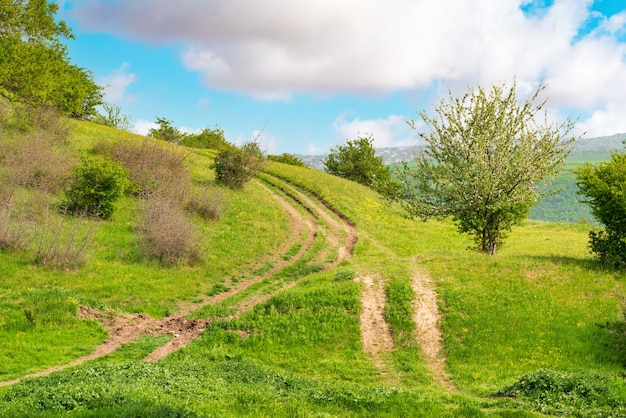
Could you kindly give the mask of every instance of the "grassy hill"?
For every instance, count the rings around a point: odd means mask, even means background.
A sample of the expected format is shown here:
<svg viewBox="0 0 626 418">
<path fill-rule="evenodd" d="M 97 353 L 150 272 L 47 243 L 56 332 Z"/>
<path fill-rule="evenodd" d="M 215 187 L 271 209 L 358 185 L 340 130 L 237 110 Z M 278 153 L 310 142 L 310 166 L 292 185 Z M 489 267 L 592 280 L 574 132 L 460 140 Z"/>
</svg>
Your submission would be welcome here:
<svg viewBox="0 0 626 418">
<path fill-rule="evenodd" d="M 149 171 L 147 178 L 171 186 L 194 235 L 193 255 L 168 264 L 149 254 L 141 227 L 149 200 L 145 194 L 129 194 L 122 198 L 110 221 L 64 215 L 58 210 L 66 185 L 43 188 L 40 181 L 17 182 L 17 169 L 38 135 L 2 133 L 2 184 L 16 184 L 9 192 L 4 191 L 0 231 L 28 231 L 23 245 L 0 249 L 0 382 L 0 416 L 326 416 L 525 417 L 547 415 L 626 416 L 626 386 L 623 381 L 624 339 L 621 310 L 624 287 L 621 275 L 600 269 L 585 249 L 589 225 L 529 222 L 514 230 L 495 258 L 470 251 L 471 239 L 458 235 L 450 222 L 416 222 L 407 219 L 398 207 L 386 205 L 372 190 L 312 169 L 272 163 L 240 192 L 216 186 L 211 165 L 216 152 L 174 147 L 89 123 L 72 121 L 67 141 L 37 147 L 73 165 L 82 155 L 139 148 L 178 161 L 184 167 L 173 180 L 169 172 Z M 40 254 L 50 248 L 62 254 L 65 248 L 78 248 L 79 262 L 42 263 Z M 194 197 L 220 203 L 217 217 L 207 220 L 187 204 Z M 61 164 L 39 165 L 34 179 L 49 178 Z M 159 230 L 177 232 L 174 216 L 161 220 Z"/>
</svg>

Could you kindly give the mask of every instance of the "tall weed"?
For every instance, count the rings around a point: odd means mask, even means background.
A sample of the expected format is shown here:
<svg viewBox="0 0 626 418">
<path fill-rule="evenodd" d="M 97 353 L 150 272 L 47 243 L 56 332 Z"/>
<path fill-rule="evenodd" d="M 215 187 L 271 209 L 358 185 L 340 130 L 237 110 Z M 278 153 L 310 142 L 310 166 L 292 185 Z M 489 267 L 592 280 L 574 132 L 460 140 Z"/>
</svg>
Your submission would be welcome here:
<svg viewBox="0 0 626 418">
<path fill-rule="evenodd" d="M 174 199 L 182 201 L 189 193 L 191 186 L 190 176 L 185 163 L 189 155 L 180 151 L 175 145 L 161 141 L 146 140 L 139 141 L 119 141 L 114 143 L 102 142 L 96 145 L 93 149 L 97 152 L 106 154 L 118 161 L 130 172 L 130 179 L 134 184 L 134 194 L 145 197 L 156 193 L 165 194 Z"/>
<path fill-rule="evenodd" d="M 144 254 L 150 258 L 155 258 L 166 264 L 174 264 L 182 260 L 193 261 L 199 257 L 198 245 L 199 241 L 195 227 L 191 221 L 186 217 L 183 209 L 165 197 L 156 195 L 144 202 L 141 217 L 138 228 Z"/>
<path fill-rule="evenodd" d="M 70 220 L 66 213 L 59 215 L 48 212 L 42 218 L 39 229 L 35 234 L 34 238 L 35 244 L 35 254 L 34 263 L 38 265 L 53 267 L 63 269 L 74 269 L 83 263 L 85 259 L 87 251 L 92 241 L 93 231 L 91 225 L 83 226 L 79 219 Z"/>
</svg>

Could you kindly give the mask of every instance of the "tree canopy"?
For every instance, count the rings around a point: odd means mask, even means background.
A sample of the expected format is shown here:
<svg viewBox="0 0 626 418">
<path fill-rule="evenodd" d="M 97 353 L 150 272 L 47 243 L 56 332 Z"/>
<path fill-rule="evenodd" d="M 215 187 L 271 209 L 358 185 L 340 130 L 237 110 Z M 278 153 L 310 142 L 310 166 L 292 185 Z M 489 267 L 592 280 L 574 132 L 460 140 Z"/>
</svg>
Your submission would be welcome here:
<svg viewBox="0 0 626 418">
<path fill-rule="evenodd" d="M 547 100 L 536 102 L 544 88 L 541 84 L 529 99 L 520 102 L 516 93 L 516 82 L 511 86 L 495 85 L 489 93 L 481 87 L 471 88 L 461 97 L 453 97 L 450 91 L 448 100 L 442 99 L 435 109 L 436 115 L 431 117 L 424 111 L 419 113 L 430 132 L 418 134 L 426 141 L 426 146 L 415 157 L 414 166 L 405 162 L 398 174 L 402 184 L 400 202 L 410 214 L 423 219 L 452 217 L 460 232 L 472 235 L 479 250 L 493 255 L 512 227 L 526 217 L 530 209 L 548 190 L 538 190 L 538 183 L 549 185 L 562 168 L 562 164 L 569 153 L 575 137 L 566 138 L 574 126 L 570 118 L 560 123 L 550 122 L 544 109 Z M 418 128 L 412 119 L 409 123 L 414 130 Z"/>
<path fill-rule="evenodd" d="M 605 230 L 597 231 L 590 231 L 589 238 L 589 244 L 591 251 L 597 255 L 601 262 L 616 268 L 626 268 L 626 153 L 612 153 L 610 161 L 594 165 L 588 163 L 576 169 L 577 183 L 580 195 L 584 196 L 583 201 L 589 205 L 595 218 L 605 226 Z"/>
<path fill-rule="evenodd" d="M 85 117 L 95 114 L 95 107 L 101 102 L 101 88 L 94 81 L 90 71 L 71 64 L 67 53 L 67 49 L 61 40 L 74 38 L 64 21 L 55 22 L 55 15 L 58 10 L 58 4 L 44 0 L 14 0 L 0 2 L 0 94 L 12 101 L 24 102 L 33 105 L 50 105 L 58 108 L 67 115 L 75 117 Z"/>
<path fill-rule="evenodd" d="M 361 136 L 354 140 L 348 140 L 344 145 L 340 145 L 332 149 L 330 153 L 323 163 L 328 173 L 354 181 L 370 187 L 382 194 L 389 197 L 395 193 L 397 186 L 392 180 L 390 168 L 384 164 L 382 157 L 376 155 L 373 146 L 373 137 L 370 135 L 366 137 Z"/>
</svg>

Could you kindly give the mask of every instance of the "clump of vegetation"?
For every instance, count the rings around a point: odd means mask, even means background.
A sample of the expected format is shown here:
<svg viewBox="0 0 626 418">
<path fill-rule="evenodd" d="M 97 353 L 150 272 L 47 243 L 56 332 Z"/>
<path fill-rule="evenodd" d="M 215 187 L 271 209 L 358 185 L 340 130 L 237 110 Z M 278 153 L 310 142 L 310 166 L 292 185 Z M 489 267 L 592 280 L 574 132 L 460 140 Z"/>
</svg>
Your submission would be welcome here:
<svg viewBox="0 0 626 418">
<path fill-rule="evenodd" d="M 60 216 L 50 213 L 46 213 L 42 219 L 38 222 L 38 232 L 34 235 L 35 249 L 34 263 L 38 265 L 58 268 L 61 269 L 73 269 L 79 266 L 85 261 L 86 253 L 92 241 L 92 228 L 88 225 L 83 225 L 79 220 L 71 220 L 64 214 Z"/>
<path fill-rule="evenodd" d="M 0 250 L 6 249 L 15 250 L 21 250 L 27 247 L 32 238 L 29 229 L 22 220 L 20 215 L 15 211 L 12 200 L 8 200 L 5 202 L 0 202 Z"/>
<path fill-rule="evenodd" d="M 70 187 L 65 191 L 66 199 L 64 206 L 69 212 L 107 219 L 111 217 L 115 208 L 116 201 L 123 196 L 128 180 L 128 171 L 118 163 L 102 157 L 90 156 L 82 158 L 82 164 L 75 168 L 73 181 Z"/>
<path fill-rule="evenodd" d="M 240 147 L 233 147 L 220 151 L 216 157 L 214 163 L 214 167 L 216 174 L 216 181 L 232 189 L 240 189 L 260 171 L 261 171 L 265 163 L 265 158 L 259 146 L 256 142 L 249 142 Z"/>
<path fill-rule="evenodd" d="M 45 106 L 40 106 L 36 108 L 22 104 L 6 105 L 0 123 L 1 135 L 0 146 L 0 178 L 3 185 L 10 188 L 23 187 L 54 193 L 65 188 L 75 161 L 63 149 L 69 135 L 70 131 L 60 114 L 52 108 Z"/>
<path fill-rule="evenodd" d="M 495 395 L 501 397 L 513 397 L 517 399 L 528 409 L 547 414 L 574 416 L 599 416 L 614 417 L 623 416 L 626 411 L 626 404 L 620 399 L 618 389 L 615 383 L 605 376 L 591 372 L 573 373 L 541 369 L 523 376 L 516 382 L 499 390 Z"/>
<path fill-rule="evenodd" d="M 99 112 L 91 118 L 93 122 L 113 128 L 128 131 L 132 128 L 132 124 L 128 115 L 122 113 L 120 105 L 105 103 L 100 104 L 104 113 Z"/>
<path fill-rule="evenodd" d="M 194 224 L 186 217 L 182 208 L 171 200 L 158 195 L 155 195 L 144 202 L 138 229 L 144 254 L 150 258 L 155 258 L 166 264 L 174 264 L 182 260 L 193 261 L 199 257 L 197 233 Z"/>
<path fill-rule="evenodd" d="M 221 150 L 233 147 L 225 138 L 225 134 L 223 129 L 217 127 L 215 128 L 204 128 L 199 133 L 193 134 L 184 134 L 179 144 L 181 145 L 193 148 Z"/>
<path fill-rule="evenodd" d="M 207 187 L 203 191 L 201 194 L 193 194 L 187 202 L 186 209 L 193 213 L 198 214 L 201 218 L 212 220 L 218 219 L 221 217 L 225 203 L 225 196 L 216 189 Z"/>
<path fill-rule="evenodd" d="M 269 160 L 296 166 L 304 167 L 305 165 L 304 161 L 300 158 L 292 154 L 288 153 L 284 153 L 279 155 L 269 155 L 268 158 Z"/>
<path fill-rule="evenodd" d="M 149 129 L 148 136 L 153 137 L 153 138 L 176 144 L 179 144 L 182 139 L 184 134 L 174 127 L 172 121 L 161 117 L 157 117 L 156 123 L 158 127 Z"/>
<path fill-rule="evenodd" d="M 392 181 L 390 167 L 384 164 L 382 157 L 375 155 L 375 151 L 373 145 L 374 138 L 370 135 L 366 137 L 359 137 L 354 140 L 347 141 L 345 145 L 341 145 L 333 148 L 328 156 L 323 162 L 327 172 L 362 184 L 372 188 L 385 196 L 394 197 L 400 185 Z"/>
<path fill-rule="evenodd" d="M 589 245 L 591 252 L 595 254 L 601 262 L 614 268 L 621 269 L 626 268 L 626 198 L 626 153 L 611 153 L 611 161 L 601 163 L 595 166 L 588 163 L 580 167 L 576 171 L 579 194 L 584 196 L 584 202 L 590 206 L 593 216 L 605 226 L 604 230 L 589 232 Z"/>
<path fill-rule="evenodd" d="M 398 175 L 403 187 L 399 201 L 411 215 L 424 219 L 452 217 L 460 233 L 467 233 L 473 236 L 478 250 L 494 256 L 498 245 L 503 242 L 511 228 L 525 219 L 530 209 L 542 196 L 536 187 L 542 180 L 546 186 L 558 175 L 576 137 L 566 138 L 575 125 L 569 118 L 559 124 L 550 123 L 544 109 L 546 101 L 534 104 L 545 86 L 539 86 L 531 98 L 519 104 L 515 83 L 510 87 L 495 85 L 488 94 L 481 86 L 470 90 L 461 98 L 450 97 L 442 100 L 436 108 L 437 117 L 430 117 L 424 110 L 419 114 L 431 132 L 419 134 L 428 144 L 415 158 L 415 168 L 406 163 Z M 416 129 L 415 121 L 410 121 L 411 128 Z"/>
<path fill-rule="evenodd" d="M 148 140 L 141 141 L 118 141 L 114 143 L 101 142 L 93 148 L 96 152 L 105 154 L 120 162 L 129 172 L 129 179 L 131 180 L 130 191 L 137 196 L 148 196 L 158 192 L 179 200 L 183 199 L 190 189 L 190 177 L 185 162 L 188 155 L 171 145 Z"/>
</svg>

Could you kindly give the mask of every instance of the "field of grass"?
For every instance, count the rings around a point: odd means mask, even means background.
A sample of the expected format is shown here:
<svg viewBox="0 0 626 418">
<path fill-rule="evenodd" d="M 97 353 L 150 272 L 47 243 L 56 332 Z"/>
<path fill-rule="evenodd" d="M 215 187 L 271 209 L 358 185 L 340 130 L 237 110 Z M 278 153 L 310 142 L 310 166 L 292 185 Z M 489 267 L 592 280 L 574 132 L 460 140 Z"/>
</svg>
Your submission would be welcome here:
<svg viewBox="0 0 626 418">
<path fill-rule="evenodd" d="M 318 416 L 529 417 L 544 414 L 590 416 L 626 416 L 626 386 L 623 381 L 624 335 L 618 334 L 624 288 L 623 275 L 600 268 L 585 248 L 589 225 L 529 221 L 514 230 L 493 258 L 467 249 L 473 241 L 458 234 L 452 222 L 415 222 L 366 187 L 310 169 L 271 163 L 262 175 L 239 192 L 212 185 L 214 151 L 184 150 L 193 190 L 198 192 L 211 184 L 226 201 L 219 220 L 192 219 L 200 234 L 201 257 L 192 262 L 167 265 L 143 256 L 136 230 L 142 199 L 127 195 L 110 221 L 70 219 L 92 237 L 84 263 L 73 269 L 64 269 L 33 264 L 34 243 L 20 250 L 0 249 L 0 381 L 6 381 L 70 362 L 90 352 L 106 338 L 106 330 L 95 321 L 79 319 L 79 305 L 161 317 L 174 315 L 181 306 L 191 306 L 188 317 L 213 320 L 199 338 L 156 363 L 142 361 L 149 353 L 173 339 L 172 335 L 144 335 L 100 358 L 70 368 L 0 387 L 0 416 L 199 416 Z M 448 386 L 441 385 L 416 339 L 415 294 L 411 285 L 418 276 L 431 278 L 437 294 Z M 376 357 L 362 350 L 362 285 L 354 279 L 369 276 L 383 279 L 386 302 L 383 312 L 393 338 L 393 348 Z M 141 141 L 138 137 L 82 122 L 75 124 L 69 151 L 77 155 L 90 151 L 98 140 Z M 350 257 L 335 263 L 347 233 L 340 225 L 355 225 L 358 237 Z M 294 232 L 294 221 L 317 225 L 309 241 L 306 228 Z M 296 214 L 287 213 L 283 201 L 292 206 Z"/>
</svg>

